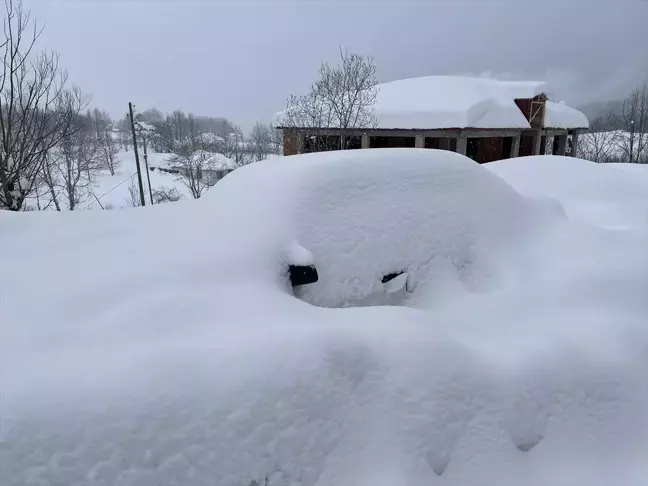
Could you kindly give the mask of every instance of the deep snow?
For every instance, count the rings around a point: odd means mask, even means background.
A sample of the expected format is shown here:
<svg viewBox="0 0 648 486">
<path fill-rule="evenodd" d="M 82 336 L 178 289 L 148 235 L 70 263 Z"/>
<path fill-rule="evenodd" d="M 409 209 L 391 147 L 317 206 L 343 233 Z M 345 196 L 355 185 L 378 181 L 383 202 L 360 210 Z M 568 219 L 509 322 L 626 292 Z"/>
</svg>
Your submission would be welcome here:
<svg viewBox="0 0 648 486">
<path fill-rule="evenodd" d="M 616 202 L 634 190 L 626 178 L 607 186 L 610 175 L 595 165 L 547 157 L 536 161 L 519 159 L 521 170 L 480 166 L 449 152 L 393 149 L 275 158 L 231 173 L 202 199 L 127 211 L 0 215 L 2 323 L 0 345 L 2 428 L 0 440 L 0 485 L 164 486 L 243 485 L 327 485 L 643 485 L 648 474 L 648 300 L 648 236 L 642 224 L 637 229 Z M 355 231 L 371 244 L 347 262 L 363 273 L 384 262 L 375 239 L 391 245 L 396 233 L 412 260 L 423 254 L 426 239 L 439 257 L 403 306 L 332 309 L 312 306 L 292 296 L 280 271 L 289 258 L 319 259 L 314 237 L 316 228 L 338 245 L 336 230 Z M 570 189 L 559 178 L 561 172 L 583 176 L 595 190 L 582 199 L 600 207 L 614 206 L 607 216 L 622 218 L 612 232 L 570 212 Z M 470 286 L 451 257 L 474 244 L 482 258 L 473 260 L 485 285 Z M 451 231 L 415 227 L 417 208 Z M 523 194 L 539 183 L 532 198 L 518 195 L 495 172 Z M 358 224 L 341 219 L 347 205 Z M 318 212 L 312 224 L 304 218 L 316 208 Z M 359 190 L 372 202 L 363 208 Z M 411 231 L 422 241 L 410 246 Z"/>
<path fill-rule="evenodd" d="M 547 197 L 561 202 L 564 209 L 570 218 L 588 223 L 608 229 L 641 229 L 648 230 L 648 166 L 633 164 L 597 164 L 577 158 L 556 156 L 531 156 L 492 162 L 484 166 L 509 183 L 524 195 L 535 197 Z"/>
</svg>

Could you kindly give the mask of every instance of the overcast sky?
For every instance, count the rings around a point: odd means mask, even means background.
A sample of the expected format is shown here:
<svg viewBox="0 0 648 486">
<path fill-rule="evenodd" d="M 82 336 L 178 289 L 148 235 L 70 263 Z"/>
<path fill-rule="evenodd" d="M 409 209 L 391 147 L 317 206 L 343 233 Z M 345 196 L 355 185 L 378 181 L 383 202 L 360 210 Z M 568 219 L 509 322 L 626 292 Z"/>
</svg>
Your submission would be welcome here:
<svg viewBox="0 0 648 486">
<path fill-rule="evenodd" d="M 496 77 L 548 80 L 553 97 L 573 104 L 623 97 L 632 86 L 648 78 L 648 0 L 450 0 L 446 1 L 332 0 L 23 0 L 34 16 L 47 25 L 40 45 L 57 50 L 73 81 L 92 95 L 93 105 L 107 109 L 115 116 L 123 114 L 131 100 L 141 109 L 154 106 L 166 112 L 178 108 L 204 115 L 224 116 L 248 129 L 256 120 L 268 122 L 273 113 L 283 108 L 288 94 L 307 90 L 322 59 L 335 60 L 340 44 L 352 51 L 375 56 L 380 81 L 432 74 L 490 73 Z"/>
</svg>

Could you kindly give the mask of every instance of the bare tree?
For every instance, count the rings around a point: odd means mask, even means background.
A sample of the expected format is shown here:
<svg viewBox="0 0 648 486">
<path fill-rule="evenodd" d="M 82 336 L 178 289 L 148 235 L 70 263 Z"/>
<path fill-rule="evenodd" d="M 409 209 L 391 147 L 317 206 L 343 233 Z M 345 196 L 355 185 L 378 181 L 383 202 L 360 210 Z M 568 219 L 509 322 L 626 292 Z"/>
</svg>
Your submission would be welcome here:
<svg viewBox="0 0 648 486">
<path fill-rule="evenodd" d="M 648 82 L 632 92 L 628 98 L 624 101 L 622 109 L 621 118 L 623 126 L 623 130 L 629 132 L 628 136 L 619 137 L 617 143 L 619 148 L 630 163 L 637 162 L 648 162 Z"/>
<path fill-rule="evenodd" d="M 132 143 L 132 134 L 127 131 L 123 130 L 120 129 L 117 133 L 117 138 L 124 151 L 128 151 L 129 147 Z"/>
<path fill-rule="evenodd" d="M 221 149 L 221 153 L 234 161 L 237 166 L 241 166 L 246 165 L 254 161 L 253 151 L 248 144 L 245 139 L 241 128 L 237 126 L 233 126 L 232 131 L 223 141 Z"/>
<path fill-rule="evenodd" d="M 129 192 L 129 196 L 126 200 L 127 207 L 140 207 L 141 203 L 140 195 L 138 186 L 135 181 L 135 175 L 131 177 L 131 181 L 129 187 L 128 186 Z"/>
<path fill-rule="evenodd" d="M 278 125 L 284 127 L 284 134 L 290 139 L 296 139 L 297 133 L 292 129 L 300 129 L 306 131 L 311 151 L 324 151 L 330 149 L 326 133 L 328 128 L 335 126 L 333 112 L 318 93 L 312 88 L 310 92 L 304 95 L 299 96 L 291 95 L 288 100 L 286 108 L 278 121 Z M 296 147 L 298 151 L 302 151 L 304 147 Z M 339 149 L 339 145 L 332 148 Z"/>
<path fill-rule="evenodd" d="M 42 32 L 31 19 L 29 12 L 23 10 L 20 2 L 5 0 L 6 16 L 4 23 L 4 39 L 0 41 L 0 52 L 4 59 L 0 81 L 0 206 L 12 210 L 20 210 L 25 200 L 34 190 L 41 173 L 48 152 L 70 133 L 72 122 L 88 102 L 77 89 L 66 90 L 67 73 L 59 68 L 58 57 L 55 53 L 45 51 L 35 54 L 34 48 Z"/>
<path fill-rule="evenodd" d="M 254 161 L 259 161 L 265 159 L 269 153 L 273 152 L 272 141 L 272 129 L 268 126 L 257 122 L 253 127 L 250 133 L 249 141 L 250 147 Z"/>
<path fill-rule="evenodd" d="M 45 179 L 57 211 L 61 209 L 60 197 L 64 198 L 68 209 L 72 211 L 88 196 L 95 176 L 102 166 L 101 150 L 100 141 L 96 138 L 94 128 L 88 123 L 81 120 L 82 124 L 71 134 L 62 139 L 58 146 L 52 149 L 47 155 L 47 160 L 44 166 Z"/>
<path fill-rule="evenodd" d="M 170 165 L 179 171 L 179 179 L 189 190 L 194 199 L 199 199 L 208 189 L 214 185 L 216 181 L 213 175 L 215 171 L 213 154 L 202 150 L 199 150 L 190 155 L 176 155 L 170 158 Z"/>
<path fill-rule="evenodd" d="M 349 129 L 360 128 L 374 128 L 377 123 L 373 108 L 377 97 L 377 89 L 376 68 L 373 58 L 351 53 L 345 50 L 340 49 L 341 63 L 333 68 L 324 62 L 320 68 L 320 78 L 315 84 L 315 89 L 333 113 L 336 125 L 341 131 L 341 149 L 346 149 L 346 139 Z"/>
<path fill-rule="evenodd" d="M 310 145 L 317 144 L 314 150 L 347 149 L 350 131 L 358 129 L 373 128 L 377 125 L 374 109 L 377 93 L 376 67 L 373 58 L 353 53 L 340 49 L 340 63 L 334 67 L 323 61 L 319 71 L 319 79 L 312 86 L 310 92 L 302 96 L 291 96 L 279 123 L 287 129 L 290 135 L 290 128 L 307 129 Z M 339 141 L 333 146 L 327 135 L 321 134 L 330 128 L 338 129 L 340 134 Z"/>
<path fill-rule="evenodd" d="M 164 186 L 153 191 L 153 198 L 154 204 L 158 204 L 170 202 L 175 202 L 181 200 L 183 197 L 181 193 L 175 188 L 169 188 Z"/>
<path fill-rule="evenodd" d="M 593 120 L 590 124 L 588 133 L 583 135 L 580 143 L 578 146 L 578 157 L 596 162 L 610 162 L 615 160 L 615 156 L 618 151 L 617 143 L 620 135 L 616 129 L 618 124 L 616 116 L 612 111 Z"/>
<path fill-rule="evenodd" d="M 155 108 L 151 108 L 143 111 L 142 115 L 145 121 L 149 123 L 159 123 L 164 121 L 164 117 L 163 113 L 159 110 Z"/>
<path fill-rule="evenodd" d="M 281 130 L 275 129 L 271 123 L 269 126 L 270 136 L 271 138 L 270 143 L 271 153 L 278 155 L 282 153 L 283 145 L 283 138 Z"/>
<path fill-rule="evenodd" d="M 102 168 L 108 169 L 111 175 L 115 175 L 115 172 L 118 167 L 120 162 L 117 156 L 119 149 L 118 143 L 113 134 L 112 127 L 112 122 L 108 112 L 95 109 L 91 117 L 100 150 L 100 157 L 102 164 Z"/>
</svg>

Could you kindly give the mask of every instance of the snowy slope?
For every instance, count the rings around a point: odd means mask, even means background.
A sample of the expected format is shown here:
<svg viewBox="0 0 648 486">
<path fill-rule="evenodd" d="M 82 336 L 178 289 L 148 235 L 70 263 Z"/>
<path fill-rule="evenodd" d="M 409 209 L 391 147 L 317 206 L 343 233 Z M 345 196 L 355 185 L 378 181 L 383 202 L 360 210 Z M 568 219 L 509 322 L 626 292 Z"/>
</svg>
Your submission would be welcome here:
<svg viewBox="0 0 648 486">
<path fill-rule="evenodd" d="M 647 233 L 641 230 L 609 231 L 565 218 L 557 206 L 537 198 L 553 196 L 569 208 L 565 193 L 546 182 L 532 200 L 517 194 L 486 168 L 444 151 L 376 150 L 275 158 L 234 171 L 201 200 L 124 211 L 0 214 L 2 320 L 0 346 L 0 382 L 2 386 L 2 435 L 0 439 L 0 485 L 12 486 L 32 484 L 101 486 L 182 486 L 267 484 L 271 486 L 386 485 L 643 485 L 648 474 L 648 328 Z M 295 256 L 293 241 L 306 238 L 310 231 L 304 217 L 315 201 L 339 216 L 352 187 L 337 187 L 345 164 L 358 190 L 384 198 L 362 209 L 357 199 L 351 206 L 358 221 L 355 231 L 369 240 L 399 235 L 405 245 L 412 229 L 395 219 L 397 207 L 413 210 L 411 200 L 438 206 L 438 225 L 416 236 L 444 249 L 480 245 L 489 258 L 476 260 L 489 285 L 469 287 L 451 260 L 440 254 L 429 285 L 419 285 L 405 306 L 332 309 L 315 307 L 293 297 L 280 273 L 283 262 Z M 589 202 L 603 207 L 633 190 L 627 182 L 592 193 Z M 384 262 L 376 246 L 356 253 L 358 270 Z M 400 201 L 419 173 L 422 186 L 429 184 L 423 159 L 439 181 L 424 197 L 422 187 Z M 530 165 L 507 179 L 518 189 L 540 172 Z M 479 211 L 484 225 L 473 226 L 468 211 Z M 506 232 L 498 237 L 484 230 L 487 222 Z M 476 229 L 468 232 L 445 232 L 444 225 Z M 518 215 L 507 230 L 501 215 Z M 594 164 L 577 169 L 584 175 Z M 351 230 L 344 220 L 338 230 Z M 337 226 L 325 218 L 330 232 Z M 450 199 L 459 207 L 449 212 Z"/>
<path fill-rule="evenodd" d="M 97 177 L 92 189 L 94 193 L 104 207 L 109 206 L 115 208 L 132 207 L 129 187 L 135 188 L 139 194 L 137 171 L 134 152 L 130 150 L 126 152 L 122 151 L 117 154 L 120 164 L 114 175 L 104 170 Z M 149 176 L 152 190 L 159 190 L 163 188 L 174 188 L 185 198 L 191 198 L 189 190 L 178 179 L 177 175 L 161 172 L 157 170 L 151 170 Z M 155 153 L 148 153 L 149 166 L 155 167 L 166 164 L 169 154 Z M 150 203 L 148 184 L 143 156 L 141 154 L 140 159 L 146 202 Z M 89 209 L 101 209 L 94 196 L 90 196 L 81 207 Z"/>
<path fill-rule="evenodd" d="M 609 229 L 622 229 L 635 228 L 648 230 L 648 165 L 626 164 L 597 164 L 577 158 L 556 156 L 532 156 L 493 162 L 485 165 L 489 169 L 508 182 L 517 190 L 525 195 L 547 197 L 560 201 L 568 217 Z"/>
</svg>

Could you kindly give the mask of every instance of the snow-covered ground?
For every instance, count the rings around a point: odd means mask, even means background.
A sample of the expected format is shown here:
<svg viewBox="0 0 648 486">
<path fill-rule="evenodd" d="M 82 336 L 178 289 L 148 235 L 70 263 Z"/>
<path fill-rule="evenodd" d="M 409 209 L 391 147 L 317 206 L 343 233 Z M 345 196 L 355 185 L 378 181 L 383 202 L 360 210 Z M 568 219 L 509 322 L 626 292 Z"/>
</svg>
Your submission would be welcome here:
<svg viewBox="0 0 648 486">
<path fill-rule="evenodd" d="M 93 184 L 91 191 L 99 200 L 102 206 L 116 209 L 133 207 L 130 191 L 132 187 L 137 190 L 137 196 L 139 197 L 138 179 L 135 158 L 133 150 L 121 151 L 116 155 L 120 161 L 119 167 L 113 176 L 106 169 L 100 173 Z M 177 175 L 163 172 L 156 170 L 148 171 L 152 190 L 176 189 L 183 198 L 190 198 L 191 194 L 187 187 L 180 181 Z M 150 167 L 166 167 L 171 154 L 153 153 L 148 153 L 148 162 Z M 146 203 L 150 205 L 150 197 L 143 156 L 140 159 Z M 91 193 L 79 207 L 86 209 L 100 209 L 100 205 Z"/>
<path fill-rule="evenodd" d="M 117 209 L 130 208 L 139 205 L 139 192 L 136 163 L 133 149 L 119 152 L 115 156 L 119 160 L 115 174 L 111 174 L 107 169 L 94 173 L 90 184 L 80 184 L 78 189 L 79 201 L 76 206 L 75 210 L 98 209 Z M 175 191 L 177 195 L 184 199 L 192 197 L 191 192 L 178 175 L 168 172 L 160 171 L 159 168 L 169 168 L 173 154 L 159 153 L 148 153 L 148 163 L 151 168 L 147 179 L 143 154 L 140 150 L 140 161 L 146 204 L 150 204 L 149 179 L 151 188 L 155 198 L 156 191 Z M 233 160 L 222 154 L 198 151 L 193 155 L 202 154 L 210 159 L 201 165 L 216 170 L 232 170 L 237 167 Z M 38 196 L 41 207 L 48 207 L 48 202 L 51 198 L 45 189 L 41 189 Z M 67 210 L 69 206 L 65 197 L 62 193 L 59 198 L 63 210 Z M 35 193 L 28 201 L 28 205 L 34 208 L 37 206 Z M 54 209 L 54 204 L 49 204 L 49 209 Z"/>
<path fill-rule="evenodd" d="M 312 485 L 407 486 L 411 485 L 644 486 L 648 469 L 648 235 L 645 216 L 648 193 L 637 186 L 648 178 L 619 168 L 552 156 L 509 160 L 481 166 L 457 154 L 434 150 L 378 149 L 275 158 L 233 171 L 201 199 L 132 210 L 66 213 L 0 213 L 1 272 L 0 379 L 1 387 L 0 484 L 85 486 Z M 370 281 L 386 272 L 405 271 L 414 281 L 397 306 L 334 308 L 316 307 L 294 297 L 282 272 L 286 263 L 312 260 L 323 276 L 302 298 L 341 307 L 368 292 Z M 374 293 L 394 291 L 375 283 Z"/>
<path fill-rule="evenodd" d="M 499 161 L 484 165 L 525 195 L 535 197 L 547 197 L 560 201 L 569 218 L 609 229 L 629 229 L 633 228 L 648 230 L 648 165 L 638 164 L 597 164 L 587 161 L 570 157 L 550 156 L 533 156 Z"/>
</svg>

